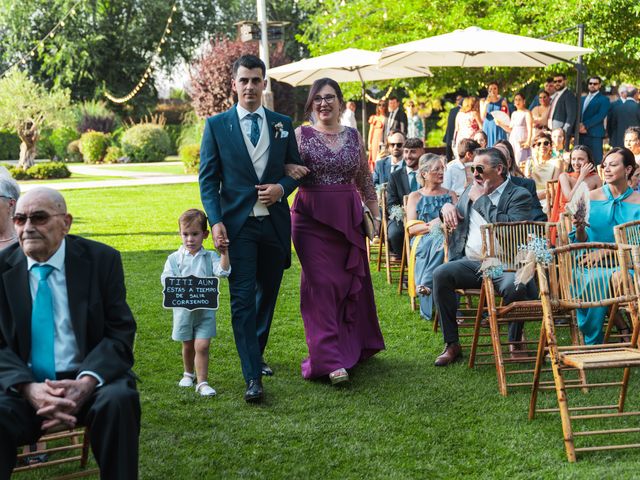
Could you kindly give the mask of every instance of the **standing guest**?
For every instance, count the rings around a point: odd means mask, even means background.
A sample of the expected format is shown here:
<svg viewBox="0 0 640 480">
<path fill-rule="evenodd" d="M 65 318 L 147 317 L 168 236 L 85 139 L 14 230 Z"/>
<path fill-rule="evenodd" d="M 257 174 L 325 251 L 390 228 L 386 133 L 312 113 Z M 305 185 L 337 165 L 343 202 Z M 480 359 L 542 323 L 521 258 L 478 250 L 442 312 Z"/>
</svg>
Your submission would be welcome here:
<svg viewBox="0 0 640 480">
<path fill-rule="evenodd" d="M 614 101 L 612 101 L 610 106 L 610 110 L 619 104 L 621 104 L 625 102 L 627 98 L 629 85 L 623 84 L 621 84 L 617 89 L 618 98 Z"/>
<path fill-rule="evenodd" d="M 600 93 L 602 82 L 601 78 L 597 76 L 591 76 L 588 80 L 588 95 L 581 98 L 582 118 L 579 128 L 580 138 L 580 142 L 591 149 L 595 163 L 599 165 L 602 160 L 603 150 L 603 139 L 606 134 L 604 126 L 604 122 L 607 117 L 609 110 L 610 103 L 607 97 Z"/>
<path fill-rule="evenodd" d="M 482 129 L 482 121 L 478 109 L 477 97 L 470 96 L 472 97 L 467 97 L 463 100 L 461 108 L 456 117 L 456 124 L 454 136 L 454 145 L 456 148 L 461 139 L 472 138 L 475 133 Z"/>
<path fill-rule="evenodd" d="M 387 149 L 389 150 L 390 154 L 379 160 L 377 160 L 373 174 L 373 183 L 376 187 L 389 181 L 390 174 L 403 166 L 403 150 L 405 139 L 404 135 L 400 132 L 392 132 L 387 138 Z"/>
<path fill-rule="evenodd" d="M 408 121 L 407 136 L 410 138 L 419 138 L 424 140 L 425 136 L 425 131 L 424 127 L 423 120 L 418 113 L 418 110 L 415 105 L 413 101 L 408 101 L 406 108 L 406 113 Z"/>
<path fill-rule="evenodd" d="M 481 146 L 475 141 L 471 139 L 462 139 L 458 145 L 458 158 L 450 162 L 447 166 L 444 176 L 442 187 L 453 192 L 457 195 L 461 194 L 470 182 L 470 167 L 473 161 L 475 155 L 475 151 Z"/>
<path fill-rule="evenodd" d="M 346 104 L 346 107 L 340 119 L 340 123 L 341 125 L 353 128 L 357 128 L 357 123 L 355 114 L 356 110 L 356 103 L 352 101 L 348 101 Z"/>
<path fill-rule="evenodd" d="M 640 165 L 640 126 L 633 126 L 635 127 L 630 127 L 625 131 L 624 140 L 624 147 L 630 150 L 634 155 L 636 163 Z"/>
<path fill-rule="evenodd" d="M 394 207 L 403 207 L 403 198 L 410 193 L 418 190 L 419 186 L 417 175 L 417 171 L 419 163 L 419 159 L 424 153 L 424 145 L 421 139 L 415 138 L 410 138 L 405 141 L 403 152 L 405 167 L 398 169 L 390 175 L 386 190 L 387 198 L 387 215 L 391 214 Z M 404 226 L 402 221 L 390 218 L 388 224 L 388 235 L 390 256 L 394 260 L 400 260 L 400 256 L 404 246 Z"/>
<path fill-rule="evenodd" d="M 302 376 L 307 379 L 328 376 L 334 385 L 348 380 L 348 369 L 385 348 L 378 321 L 363 232 L 363 201 L 371 212 L 378 212 L 378 205 L 362 143 L 356 130 L 339 124 L 340 113 L 344 106 L 341 89 L 335 80 L 325 78 L 314 81 L 305 108 L 307 114 L 313 111 L 318 121 L 313 127 L 299 127 L 296 132 L 302 157 L 310 171 L 300 188 L 293 204 L 293 241 L 302 266 L 300 305 L 310 355 L 302 362 Z M 375 230 L 379 227 L 379 218 L 374 218 Z"/>
<path fill-rule="evenodd" d="M 487 136 L 487 146 L 492 147 L 498 140 L 507 138 L 507 133 L 495 121 L 491 112 L 499 110 L 509 115 L 509 108 L 507 100 L 499 94 L 499 85 L 495 82 L 491 82 L 488 86 L 488 94 L 486 98 L 481 100 L 480 105 L 480 115 L 483 122 L 482 127 Z"/>
<path fill-rule="evenodd" d="M 531 197 L 525 189 L 514 185 L 508 178 L 506 159 L 500 151 L 494 148 L 477 150 L 473 164 L 474 182 L 464 192 L 456 205 L 449 203 L 442 207 L 441 216 L 448 229 L 453 230 L 449 246 L 449 262 L 436 268 L 433 277 L 433 289 L 434 301 L 439 314 L 445 345 L 445 349 L 435 362 L 435 366 L 447 366 L 462 356 L 456 317 L 457 304 L 456 289 L 479 289 L 483 280 L 479 272 L 482 260 L 482 238 L 480 226 L 488 223 L 521 221 L 530 219 Z M 531 298 L 533 293 L 531 286 L 517 288 L 514 284 L 514 272 L 507 272 L 493 281 L 505 305 L 515 301 Z M 522 323 L 509 324 L 509 342 L 520 342 L 522 337 Z"/>
<path fill-rule="evenodd" d="M 0 252 L 0 409 L 0 478 L 8 480 L 15 465 L 17 446 L 34 443 L 46 429 L 60 425 L 70 429 L 85 424 L 89 429 L 91 446 L 100 470 L 103 479 L 138 479 L 138 443 L 140 427 L 140 404 L 134 375 L 131 371 L 134 362 L 133 351 L 136 323 L 126 300 L 124 275 L 119 252 L 103 244 L 68 234 L 73 220 L 60 193 L 40 186 L 29 191 L 18 200 L 13 218 L 19 241 Z"/>
<path fill-rule="evenodd" d="M 215 310 L 173 308 L 173 340 L 182 342 L 183 376 L 178 385 L 182 387 L 192 387 L 196 378 L 195 391 L 205 397 L 217 395 L 215 389 L 208 384 L 209 351 L 211 340 L 216 334 L 216 314 Z M 203 242 L 209 235 L 206 213 L 196 209 L 190 209 L 183 213 L 178 220 L 179 231 L 182 242 L 181 247 L 167 258 L 161 277 L 163 285 L 166 277 L 184 277 L 192 275 L 198 277 L 229 276 L 230 268 L 228 252 L 225 248 L 219 256 L 216 252 L 204 250 Z"/>
<path fill-rule="evenodd" d="M 486 133 L 482 130 L 478 130 L 471 138 L 479 144 L 480 148 L 487 148 L 487 137 Z"/>
<path fill-rule="evenodd" d="M 552 100 L 548 123 L 549 130 L 553 130 L 557 128 L 563 128 L 565 135 L 564 149 L 568 150 L 577 117 L 576 102 L 575 94 L 567 88 L 567 78 L 565 74 L 555 74 L 554 79 L 556 93 Z"/>
<path fill-rule="evenodd" d="M 454 160 L 454 143 L 455 123 L 456 117 L 461 107 L 461 104 L 463 100 L 463 95 L 456 95 L 455 105 L 451 109 L 448 116 L 447 121 L 447 125 L 443 139 L 443 141 L 446 146 L 446 157 L 448 161 Z"/>
<path fill-rule="evenodd" d="M 624 134 L 629 127 L 634 126 L 640 126 L 640 106 L 634 97 L 636 96 L 638 90 L 635 87 L 628 85 L 628 94 L 626 100 L 622 103 L 614 105 L 610 110 L 607 122 L 607 127 L 609 142 L 612 147 L 624 147 Z"/>
<path fill-rule="evenodd" d="M 370 125 L 368 137 L 368 162 L 370 170 L 373 171 L 381 146 L 383 145 L 386 139 L 385 131 L 387 123 L 387 104 L 385 100 L 380 100 L 376 108 L 376 113 L 370 116 L 368 120 L 369 125 Z"/>
<path fill-rule="evenodd" d="M 421 187 L 418 191 L 411 193 L 408 198 L 407 209 L 407 220 L 409 227 L 409 233 L 413 236 L 409 272 L 409 281 L 411 286 L 419 296 L 421 316 L 427 320 L 431 319 L 433 307 L 431 292 L 433 287 L 433 270 L 443 263 L 444 251 L 442 243 L 438 236 L 430 236 L 429 233 L 440 224 L 439 214 L 443 205 L 447 203 L 455 204 L 457 200 L 456 193 L 442 187 L 444 176 L 444 163 L 443 158 L 434 154 L 429 153 L 422 156 L 419 161 L 418 176 Z"/>
<path fill-rule="evenodd" d="M 546 94 L 546 96 L 550 102 L 556 91 L 553 77 L 547 77 L 545 81 L 543 90 Z M 534 98 L 529 106 L 529 110 L 533 112 L 536 107 L 542 104 L 542 99 L 539 95 Z M 547 124 L 545 122 L 544 127 L 546 128 Z"/>
<path fill-rule="evenodd" d="M 399 131 L 406 135 L 407 135 L 408 120 L 406 115 L 400 107 L 400 103 L 398 99 L 395 95 L 391 95 L 388 100 L 388 104 L 389 110 L 387 122 L 385 126 L 385 139 L 391 131 Z"/>
<path fill-rule="evenodd" d="M 17 235 L 14 226 L 13 219 L 16 203 L 20 196 L 20 188 L 17 182 L 8 173 L 5 175 L 0 174 L 0 251 L 17 242 Z"/>
<path fill-rule="evenodd" d="M 493 146 L 502 152 L 507 162 L 508 178 L 514 185 L 525 188 L 531 194 L 531 209 L 530 220 L 535 221 L 547 221 L 547 216 L 544 212 L 541 203 L 537 196 L 536 185 L 532 179 L 524 177 L 524 173 L 519 168 L 517 164 L 513 159 L 514 155 L 513 149 L 510 142 L 506 140 L 500 140 Z"/>
<path fill-rule="evenodd" d="M 533 136 L 535 136 L 539 131 L 547 129 L 551 102 L 551 96 L 545 91 L 541 91 L 538 95 L 539 103 L 531 109 L 531 111 L 533 122 Z"/>
<path fill-rule="evenodd" d="M 600 178 L 597 174 L 597 167 L 589 147 L 582 145 L 575 146 L 570 155 L 570 166 L 568 171 L 560 174 L 555 198 L 553 202 L 553 207 L 549 217 L 549 222 L 557 222 L 568 204 L 583 183 L 586 185 L 587 189 L 591 191 L 602 186 L 602 182 Z"/>
<path fill-rule="evenodd" d="M 518 164 L 525 162 L 531 155 L 531 143 L 533 127 L 533 122 L 531 112 L 525 108 L 525 99 L 523 93 L 517 93 L 514 97 L 514 104 L 517 110 L 512 113 L 509 125 L 505 125 L 498 121 L 497 122 L 503 129 L 509 133 L 508 139 L 512 146 L 514 151 L 515 161 Z"/>
<path fill-rule="evenodd" d="M 584 242 L 614 242 L 613 227 L 620 224 L 640 219 L 640 193 L 634 192 L 628 183 L 637 167 L 632 153 L 629 149 L 615 147 L 607 153 L 602 163 L 605 185 L 590 192 L 590 207 L 589 218 L 582 221 L 574 220 L 575 229 L 570 235 L 571 241 Z M 587 309 L 578 309 L 576 315 L 578 324 L 587 345 L 602 343 L 603 339 L 603 323 L 609 307 L 595 307 Z M 612 272 L 607 268 L 602 273 L 607 280 L 607 284 Z"/>
<path fill-rule="evenodd" d="M 219 252 L 228 251 L 233 270 L 229 278 L 229 287 L 233 330 L 246 387 L 244 400 L 253 403 L 262 401 L 264 394 L 261 376 L 274 374 L 263 358 L 283 273 L 291 264 L 290 215 L 286 198 L 297 187 L 297 181 L 285 173 L 285 164 L 298 165 L 303 174 L 305 170 L 300 159 L 290 118 L 265 109 L 261 104 L 263 91 L 266 85 L 264 63 L 254 55 L 243 55 L 233 65 L 232 89 L 238 95 L 238 103 L 228 110 L 206 120 L 201 148 L 199 182 L 202 203 L 212 228 L 213 241 Z"/>
<path fill-rule="evenodd" d="M 546 203 L 546 185 L 548 181 L 557 180 L 562 170 L 560 160 L 552 158 L 551 151 L 551 138 L 549 134 L 545 132 L 541 132 L 533 138 L 533 155 L 528 161 L 525 168 L 525 176 L 534 180 L 536 184 L 537 195 L 543 205 Z"/>
</svg>

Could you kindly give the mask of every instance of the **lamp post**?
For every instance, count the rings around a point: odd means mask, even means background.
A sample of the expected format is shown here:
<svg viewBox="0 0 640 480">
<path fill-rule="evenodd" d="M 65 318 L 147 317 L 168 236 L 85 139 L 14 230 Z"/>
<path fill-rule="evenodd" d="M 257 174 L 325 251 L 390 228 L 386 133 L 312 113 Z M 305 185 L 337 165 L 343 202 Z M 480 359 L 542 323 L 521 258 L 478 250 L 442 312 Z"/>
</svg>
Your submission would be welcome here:
<svg viewBox="0 0 640 480">
<path fill-rule="evenodd" d="M 259 47 L 259 56 L 264 63 L 267 70 L 270 68 L 269 61 L 268 29 L 267 25 L 266 8 L 266 4 L 265 0 L 257 0 L 257 19 L 260 25 L 261 33 Z M 271 89 L 271 84 L 269 78 L 266 78 L 267 84 L 265 89 L 263 92 L 263 105 L 267 108 L 273 110 L 273 95 Z"/>
</svg>

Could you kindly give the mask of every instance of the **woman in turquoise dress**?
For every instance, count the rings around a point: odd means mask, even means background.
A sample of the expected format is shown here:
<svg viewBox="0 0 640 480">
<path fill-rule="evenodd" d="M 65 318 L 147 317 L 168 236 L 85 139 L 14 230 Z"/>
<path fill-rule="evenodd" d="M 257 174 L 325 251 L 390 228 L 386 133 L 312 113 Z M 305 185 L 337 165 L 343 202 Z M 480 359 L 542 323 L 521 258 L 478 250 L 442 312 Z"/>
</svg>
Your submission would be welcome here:
<svg viewBox="0 0 640 480">
<path fill-rule="evenodd" d="M 483 122 L 482 129 L 487 136 L 487 148 L 492 147 L 497 141 L 508 138 L 507 132 L 496 123 L 491 112 L 500 110 L 509 115 L 511 110 L 506 99 L 500 96 L 498 84 L 493 82 L 487 86 L 488 92 L 487 97 L 481 100 L 480 109 L 480 115 Z"/>
<path fill-rule="evenodd" d="M 433 272 L 435 268 L 442 264 L 444 257 L 443 242 L 444 238 L 440 224 L 439 213 L 443 205 L 447 203 L 455 203 L 457 198 L 455 193 L 442 187 L 444 176 L 444 158 L 434 154 L 425 154 L 419 160 L 418 179 L 423 187 L 409 195 L 407 206 L 407 227 L 412 238 L 411 242 L 412 246 L 409 264 L 409 293 L 412 297 L 419 296 L 421 316 L 429 321 L 432 317 L 433 303 L 431 293 L 433 282 Z"/>
<path fill-rule="evenodd" d="M 605 185 L 590 192 L 590 210 L 587 222 L 574 220 L 575 229 L 570 235 L 571 242 L 614 242 L 613 226 L 640 219 L 640 193 L 634 191 L 629 186 L 628 182 L 637 167 L 632 152 L 625 148 L 614 148 L 605 157 L 602 163 Z M 587 345 L 602 343 L 603 339 L 603 324 L 607 311 L 607 307 L 596 307 L 587 309 L 578 309 L 577 314 L 578 325 Z M 602 290 L 607 291 L 613 270 L 602 268 L 599 277 L 595 280 L 603 283 Z M 582 288 L 587 290 L 587 285 Z"/>
</svg>

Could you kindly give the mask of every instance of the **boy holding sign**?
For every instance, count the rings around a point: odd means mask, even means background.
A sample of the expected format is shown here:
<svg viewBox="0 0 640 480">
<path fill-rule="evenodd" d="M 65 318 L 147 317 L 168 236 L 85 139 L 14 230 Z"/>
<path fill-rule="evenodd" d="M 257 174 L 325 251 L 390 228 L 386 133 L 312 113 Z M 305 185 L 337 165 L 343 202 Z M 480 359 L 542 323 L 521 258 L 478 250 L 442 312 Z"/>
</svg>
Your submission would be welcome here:
<svg viewBox="0 0 640 480">
<path fill-rule="evenodd" d="M 171 287 L 166 280 L 175 280 L 175 277 L 199 277 L 195 279 L 215 276 L 228 277 L 230 273 L 228 249 L 220 249 L 220 254 L 205 250 L 202 245 L 204 240 L 208 237 L 207 218 L 204 212 L 196 209 L 190 209 L 182 214 L 179 219 L 179 224 L 182 246 L 168 257 L 161 278 L 166 292 L 178 290 L 186 292 L 194 288 Z M 190 387 L 194 385 L 194 378 L 197 378 L 195 389 L 201 396 L 212 396 L 217 393 L 208 383 L 208 368 L 210 339 L 216 335 L 215 310 L 206 308 L 190 309 L 179 307 L 173 307 L 173 325 L 172 340 L 182 341 L 182 353 L 184 368 L 183 378 L 179 382 L 180 387 Z M 175 297 L 183 297 L 179 292 Z M 193 284 L 192 280 L 183 283 Z"/>
</svg>

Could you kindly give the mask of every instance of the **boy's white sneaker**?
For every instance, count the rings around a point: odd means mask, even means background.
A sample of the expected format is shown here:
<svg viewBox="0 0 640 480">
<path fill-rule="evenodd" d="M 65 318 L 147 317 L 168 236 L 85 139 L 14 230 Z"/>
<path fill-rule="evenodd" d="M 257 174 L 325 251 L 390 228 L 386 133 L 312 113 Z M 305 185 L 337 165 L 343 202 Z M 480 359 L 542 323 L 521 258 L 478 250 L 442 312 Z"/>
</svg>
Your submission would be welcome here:
<svg viewBox="0 0 640 480">
<path fill-rule="evenodd" d="M 181 387 L 192 387 L 194 383 L 193 381 L 195 377 L 196 376 L 192 373 L 184 372 L 183 374 L 183 378 L 179 381 L 178 385 Z"/>
<path fill-rule="evenodd" d="M 195 388 L 197 393 L 198 393 L 202 396 L 214 396 L 216 395 L 216 391 L 205 381 L 206 382 L 200 382 Z"/>
</svg>

